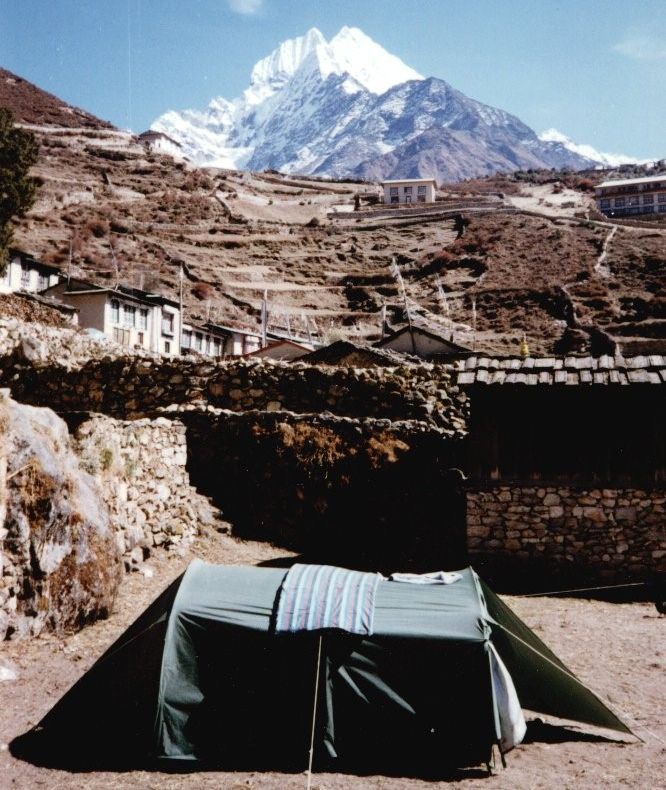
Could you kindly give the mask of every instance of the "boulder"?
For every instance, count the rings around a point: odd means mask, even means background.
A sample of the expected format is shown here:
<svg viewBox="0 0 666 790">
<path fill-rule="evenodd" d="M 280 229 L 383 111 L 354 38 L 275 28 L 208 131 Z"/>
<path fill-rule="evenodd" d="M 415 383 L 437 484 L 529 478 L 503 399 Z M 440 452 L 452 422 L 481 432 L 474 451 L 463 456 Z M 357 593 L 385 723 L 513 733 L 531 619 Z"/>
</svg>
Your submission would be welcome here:
<svg viewBox="0 0 666 790">
<path fill-rule="evenodd" d="M 66 423 L 49 409 L 27 406 L 13 401 L 6 392 L 0 392 L 0 532 L 4 537 L 0 544 L 0 609 L 6 616 L 0 619 L 3 627 L 0 639 L 13 634 L 35 635 L 45 628 L 60 633 L 76 629 L 93 620 L 107 615 L 111 608 L 121 573 L 120 558 L 99 484 L 82 468 L 71 446 Z"/>
</svg>

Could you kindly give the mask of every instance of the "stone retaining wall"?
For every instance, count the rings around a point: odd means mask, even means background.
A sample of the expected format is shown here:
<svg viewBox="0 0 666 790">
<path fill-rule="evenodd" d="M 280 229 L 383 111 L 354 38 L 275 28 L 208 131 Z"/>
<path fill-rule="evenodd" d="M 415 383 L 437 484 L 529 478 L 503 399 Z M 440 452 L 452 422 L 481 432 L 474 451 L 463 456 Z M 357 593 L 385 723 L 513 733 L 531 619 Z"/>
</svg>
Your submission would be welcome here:
<svg viewBox="0 0 666 790">
<path fill-rule="evenodd" d="M 666 571 L 666 492 L 662 489 L 584 489 L 561 486 L 501 486 L 467 491 L 467 520 L 468 548 L 472 562 L 489 565 L 496 571 L 503 566 L 512 571 L 521 568 L 533 575 L 543 571 L 555 571 L 560 579 L 568 577 L 591 580 L 606 580 L 618 583 L 647 578 L 653 571 Z"/>
<path fill-rule="evenodd" d="M 111 524 L 114 528 L 119 551 L 124 560 L 126 569 L 137 569 L 154 547 L 171 548 L 196 536 L 202 525 L 215 523 L 218 511 L 190 485 L 187 463 L 186 428 L 181 422 L 164 418 L 121 421 L 101 415 L 90 415 L 74 429 L 74 448 L 83 467 L 97 479 L 109 510 Z"/>
<path fill-rule="evenodd" d="M 260 412 L 235 413 L 210 409 L 197 411 L 169 412 L 186 424 L 190 477 L 197 489 L 213 497 L 232 524 L 235 536 L 266 540 L 320 557 L 323 561 L 392 571 L 400 568 L 418 570 L 458 567 L 465 561 L 464 506 L 459 465 L 461 442 L 443 440 L 441 431 L 422 422 L 397 422 L 386 419 L 354 419 L 325 414 L 304 414 Z"/>
<path fill-rule="evenodd" d="M 96 412 L 122 419 L 134 419 L 154 415 L 158 409 L 175 404 L 200 408 L 202 404 L 240 412 L 257 410 L 305 413 L 330 412 L 341 416 L 386 418 L 394 420 L 417 420 L 441 429 L 447 436 L 460 437 L 464 433 L 466 398 L 453 383 L 451 366 L 424 363 L 386 368 L 342 368 L 260 360 L 237 360 L 217 362 L 185 358 L 154 358 L 149 355 L 102 356 L 106 349 L 93 344 L 79 347 L 66 331 L 62 331 L 75 345 L 68 348 L 69 356 L 57 353 L 58 335 L 35 339 L 33 329 L 27 334 L 15 329 L 3 341 L 0 321 L 0 386 L 8 386 L 17 400 L 35 405 L 45 405 L 59 412 Z"/>
</svg>

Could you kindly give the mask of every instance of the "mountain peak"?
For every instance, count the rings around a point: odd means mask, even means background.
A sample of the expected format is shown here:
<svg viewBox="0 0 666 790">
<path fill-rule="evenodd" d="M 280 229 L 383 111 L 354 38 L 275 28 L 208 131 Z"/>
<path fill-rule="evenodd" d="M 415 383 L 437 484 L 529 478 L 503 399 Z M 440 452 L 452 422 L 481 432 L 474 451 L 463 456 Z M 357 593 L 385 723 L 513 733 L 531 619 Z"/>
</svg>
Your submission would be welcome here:
<svg viewBox="0 0 666 790">
<path fill-rule="evenodd" d="M 212 100 L 204 113 L 191 110 L 165 113 L 151 125 L 179 141 L 186 156 L 200 164 L 253 169 L 278 168 L 285 171 L 337 176 L 362 175 L 375 178 L 417 175 L 424 169 L 437 178 L 462 178 L 499 170 L 559 166 L 583 167 L 591 162 L 584 154 L 560 142 L 544 141 L 515 116 L 469 98 L 438 78 L 425 78 L 356 27 L 344 26 L 328 41 L 316 27 L 301 36 L 284 41 L 253 67 L 250 85 L 240 97 L 230 102 L 220 97 Z"/>
</svg>

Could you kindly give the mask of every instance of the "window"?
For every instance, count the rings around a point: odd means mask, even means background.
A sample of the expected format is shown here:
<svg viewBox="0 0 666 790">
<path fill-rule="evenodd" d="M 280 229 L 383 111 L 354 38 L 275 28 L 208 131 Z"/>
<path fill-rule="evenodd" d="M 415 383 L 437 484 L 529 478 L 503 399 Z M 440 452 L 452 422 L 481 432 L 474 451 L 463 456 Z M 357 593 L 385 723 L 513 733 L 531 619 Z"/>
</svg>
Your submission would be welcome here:
<svg viewBox="0 0 666 790">
<path fill-rule="evenodd" d="M 625 198 L 615 198 L 614 204 L 616 208 L 624 207 L 625 205 Z"/>
<path fill-rule="evenodd" d="M 30 288 L 31 272 L 30 268 L 27 265 L 23 264 L 21 266 L 20 286 L 23 288 Z"/>
<path fill-rule="evenodd" d="M 424 185 L 419 185 L 417 189 L 418 195 L 426 195 L 426 186 Z"/>
<path fill-rule="evenodd" d="M 658 203 L 666 203 L 666 193 L 660 193 L 659 195 L 658 193 L 657 199 Z"/>
<path fill-rule="evenodd" d="M 600 200 L 600 208 L 605 209 L 611 208 L 610 207 L 611 203 L 609 199 L 604 199 Z"/>
<path fill-rule="evenodd" d="M 661 213 L 666 213 L 666 204 L 661 204 L 660 206 L 659 204 L 658 211 Z"/>
<path fill-rule="evenodd" d="M 398 196 L 398 188 L 396 187 L 390 187 L 390 195 L 391 197 L 396 196 Z"/>
<path fill-rule="evenodd" d="M 171 349 L 171 345 L 170 341 L 165 341 L 164 346 L 164 350 L 166 354 L 170 354 Z"/>
<path fill-rule="evenodd" d="M 120 304 L 118 300 L 114 299 L 111 302 L 111 322 L 116 325 L 120 323 Z"/>
<path fill-rule="evenodd" d="M 216 338 L 216 339 L 213 340 L 213 353 L 215 357 L 220 356 L 221 352 L 221 344 L 220 340 Z"/>
<path fill-rule="evenodd" d="M 192 340 L 192 334 L 191 330 L 183 329 L 182 336 L 182 347 L 188 350 L 191 346 Z"/>
<path fill-rule="evenodd" d="M 398 196 L 391 196 L 390 202 L 392 203 L 390 204 L 397 204 L 399 203 L 399 199 Z"/>
<path fill-rule="evenodd" d="M 198 351 L 202 351 L 203 341 L 203 335 L 200 333 L 196 333 L 195 336 L 195 349 Z"/>
<path fill-rule="evenodd" d="M 170 312 L 162 312 L 162 334 L 174 335 L 174 314 Z"/>
<path fill-rule="evenodd" d="M 38 275 L 38 291 L 42 291 L 49 287 L 49 275 L 46 273 L 41 273 L 41 271 Z"/>
<path fill-rule="evenodd" d="M 406 186 L 402 189 L 404 189 L 404 194 L 407 195 L 411 195 L 412 193 L 412 187 L 410 186 Z"/>
<path fill-rule="evenodd" d="M 412 202 L 412 198 L 411 194 L 405 194 L 405 203 L 410 203 Z"/>
<path fill-rule="evenodd" d="M 417 197 L 417 201 L 421 203 L 425 203 L 426 201 L 426 196 L 421 194 L 420 193 Z"/>
<path fill-rule="evenodd" d="M 129 346 L 130 342 L 130 333 L 128 329 L 123 329 L 118 327 L 114 327 L 112 335 L 114 341 L 124 346 Z"/>
<path fill-rule="evenodd" d="M 628 205 L 631 206 L 637 206 L 641 203 L 640 202 L 639 196 L 630 196 L 628 199 Z"/>
<path fill-rule="evenodd" d="M 127 327 L 134 327 L 136 318 L 136 306 L 124 304 L 123 307 L 123 325 Z"/>
<path fill-rule="evenodd" d="M 139 308 L 138 325 L 138 329 L 142 330 L 146 330 L 148 326 L 148 309 L 144 308 Z"/>
<path fill-rule="evenodd" d="M 138 337 L 138 345 L 142 347 L 144 346 L 144 342 L 145 338 L 144 332 L 138 332 L 137 339 Z"/>
</svg>

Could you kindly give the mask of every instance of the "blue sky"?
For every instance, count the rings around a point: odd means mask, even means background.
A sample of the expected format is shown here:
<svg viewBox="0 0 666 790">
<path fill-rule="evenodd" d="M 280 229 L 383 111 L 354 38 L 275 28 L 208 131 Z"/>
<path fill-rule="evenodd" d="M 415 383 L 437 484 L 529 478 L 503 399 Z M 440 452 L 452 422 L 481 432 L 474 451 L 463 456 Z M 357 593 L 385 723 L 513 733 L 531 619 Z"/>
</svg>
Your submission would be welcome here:
<svg viewBox="0 0 666 790">
<path fill-rule="evenodd" d="M 600 150 L 648 158 L 666 158 L 666 0 L 371 0 L 73 0 L 0 0 L 0 64 L 68 101 L 118 125 L 140 131 L 166 109 L 204 108 L 213 96 L 236 97 L 247 86 L 252 65 L 282 41 L 317 26 L 328 39 L 344 25 L 356 26 L 424 75 L 440 77 L 472 97 L 514 113 L 538 132 L 554 126 L 578 142 L 591 144 Z"/>
</svg>

